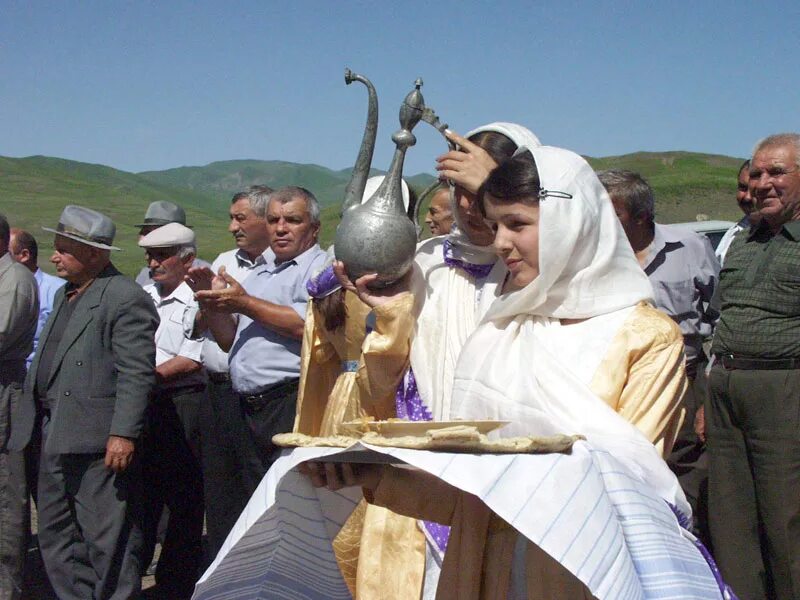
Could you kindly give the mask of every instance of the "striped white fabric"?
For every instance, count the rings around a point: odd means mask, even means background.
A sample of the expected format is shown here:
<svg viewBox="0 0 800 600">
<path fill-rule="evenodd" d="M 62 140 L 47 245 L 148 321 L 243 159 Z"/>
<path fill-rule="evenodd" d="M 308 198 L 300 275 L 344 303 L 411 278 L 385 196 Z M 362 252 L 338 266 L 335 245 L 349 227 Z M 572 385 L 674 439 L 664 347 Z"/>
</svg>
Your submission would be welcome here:
<svg viewBox="0 0 800 600">
<path fill-rule="evenodd" d="M 482 455 L 439 453 L 355 445 L 354 449 L 383 455 L 431 473 L 462 490 L 479 496 L 491 509 L 574 573 L 600 599 L 703 599 L 724 597 L 709 565 L 695 546 L 691 534 L 682 529 L 669 506 L 609 454 L 595 449 L 580 441 L 569 455 Z M 314 489 L 294 468 L 301 462 L 342 452 L 338 449 L 295 449 L 278 460 L 262 482 L 217 557 L 197 585 L 194 599 L 207 600 L 226 598 L 350 598 L 338 571 L 330 543 L 360 497 L 360 488 L 337 493 Z"/>
</svg>

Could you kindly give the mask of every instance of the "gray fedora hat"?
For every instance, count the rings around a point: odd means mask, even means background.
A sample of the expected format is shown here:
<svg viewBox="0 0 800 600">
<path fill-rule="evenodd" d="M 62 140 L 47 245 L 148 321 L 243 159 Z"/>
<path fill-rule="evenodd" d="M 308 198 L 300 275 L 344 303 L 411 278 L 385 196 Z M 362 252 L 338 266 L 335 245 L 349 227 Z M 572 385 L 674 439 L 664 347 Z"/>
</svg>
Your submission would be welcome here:
<svg viewBox="0 0 800 600">
<path fill-rule="evenodd" d="M 119 250 L 121 249 L 112 245 L 116 230 L 114 223 L 109 217 L 95 210 L 75 205 L 67 205 L 63 210 L 56 229 L 44 227 L 42 229 L 94 247 L 110 250 Z"/>
<path fill-rule="evenodd" d="M 175 203 L 167 201 L 154 201 L 149 205 L 144 218 L 144 222 L 135 225 L 136 227 L 159 226 L 174 222 L 186 225 L 186 215 L 184 209 Z"/>
</svg>

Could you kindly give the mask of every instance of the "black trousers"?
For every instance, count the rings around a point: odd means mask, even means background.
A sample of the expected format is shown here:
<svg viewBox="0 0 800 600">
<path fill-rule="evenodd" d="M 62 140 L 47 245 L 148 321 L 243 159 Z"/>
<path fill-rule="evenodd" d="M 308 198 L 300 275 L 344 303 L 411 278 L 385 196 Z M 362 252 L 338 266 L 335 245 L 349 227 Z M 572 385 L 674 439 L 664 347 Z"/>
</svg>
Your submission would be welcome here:
<svg viewBox="0 0 800 600">
<path fill-rule="evenodd" d="M 152 557 L 156 542 L 159 521 L 165 505 L 169 511 L 169 517 L 155 576 L 160 595 L 178 599 L 191 596 L 202 563 L 203 489 L 200 450 L 200 413 L 205 397 L 205 389 L 180 392 L 168 392 L 156 393 L 148 409 L 146 431 L 142 441 L 142 467 L 144 487 L 144 526 L 147 556 Z"/>
<path fill-rule="evenodd" d="M 716 560 L 725 580 L 741 599 L 800 599 L 800 370 L 727 370 L 715 364 L 709 377 L 709 398 L 706 406 L 707 446 L 709 461 L 709 522 Z"/>
<path fill-rule="evenodd" d="M 40 460 L 37 506 L 39 544 L 48 578 L 59 600 L 114 599 L 124 600 L 137 597 L 141 587 L 141 572 L 143 560 L 143 540 L 141 522 L 141 477 L 138 460 L 134 460 L 125 472 L 117 475 L 105 467 L 103 454 L 49 454 L 43 451 Z M 42 444 L 46 444 L 49 420 L 45 415 L 42 425 Z"/>
<path fill-rule="evenodd" d="M 248 499 L 255 490 L 263 477 L 281 453 L 281 448 L 276 446 L 272 442 L 273 435 L 292 431 L 296 412 L 299 378 L 277 384 L 257 402 L 248 402 L 241 398 L 241 408 L 247 434 L 241 437 L 241 452 L 245 461 L 244 482 L 247 492 Z"/>
<path fill-rule="evenodd" d="M 248 501 L 249 495 L 244 483 L 245 461 L 242 454 L 242 436 L 250 436 L 244 424 L 238 395 L 233 392 L 230 381 L 209 381 L 207 399 L 203 406 L 201 424 L 203 477 L 205 497 L 208 559 L 213 560 Z"/>
</svg>

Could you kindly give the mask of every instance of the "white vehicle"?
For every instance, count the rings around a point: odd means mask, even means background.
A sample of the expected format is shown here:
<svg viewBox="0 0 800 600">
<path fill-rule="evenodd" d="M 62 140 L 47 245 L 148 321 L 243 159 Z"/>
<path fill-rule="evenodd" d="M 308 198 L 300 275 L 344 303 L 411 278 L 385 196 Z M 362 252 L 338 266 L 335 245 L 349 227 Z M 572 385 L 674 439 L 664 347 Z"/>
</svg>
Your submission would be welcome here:
<svg viewBox="0 0 800 600">
<path fill-rule="evenodd" d="M 701 220 L 703 221 L 684 222 L 671 224 L 691 229 L 696 232 L 705 235 L 710 241 L 715 250 L 726 231 L 736 223 L 723 220 Z"/>
</svg>

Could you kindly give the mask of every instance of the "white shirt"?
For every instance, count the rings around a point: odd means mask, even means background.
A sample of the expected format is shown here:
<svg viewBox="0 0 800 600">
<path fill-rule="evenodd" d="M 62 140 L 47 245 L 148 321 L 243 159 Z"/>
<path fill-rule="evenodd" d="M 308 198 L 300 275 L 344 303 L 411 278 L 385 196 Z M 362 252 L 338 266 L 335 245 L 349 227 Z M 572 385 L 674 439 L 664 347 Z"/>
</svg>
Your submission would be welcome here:
<svg viewBox="0 0 800 600">
<path fill-rule="evenodd" d="M 750 227 L 750 225 L 747 215 L 744 218 L 734 225 L 729 228 L 720 240 L 715 250 L 715 254 L 721 266 L 724 262 L 724 258 L 736 234 Z"/>
<path fill-rule="evenodd" d="M 156 365 L 159 365 L 176 356 L 182 356 L 201 363 L 203 339 L 187 339 L 184 335 L 183 321 L 186 311 L 196 311 L 197 304 L 193 297 L 193 293 L 186 283 L 181 283 L 172 293 L 165 297 L 160 295 L 156 284 L 148 284 L 142 289 L 152 297 L 161 321 L 155 334 L 156 354 Z M 205 374 L 201 371 L 197 371 L 169 384 L 165 387 L 182 387 L 188 385 L 205 383 Z"/>
<path fill-rule="evenodd" d="M 268 248 L 253 262 L 242 249 L 236 249 L 221 253 L 214 261 L 211 267 L 213 272 L 217 274 L 221 266 L 226 267 L 226 272 L 241 284 L 256 268 L 265 264 L 267 256 L 271 254 L 272 250 Z M 228 354 L 220 349 L 209 331 L 203 345 L 202 362 L 208 371 L 214 373 L 228 373 Z"/>
</svg>

